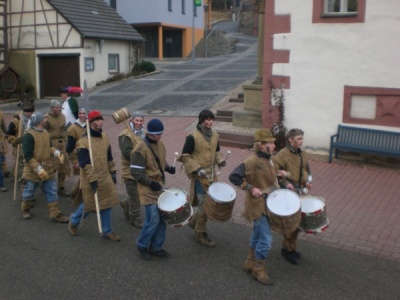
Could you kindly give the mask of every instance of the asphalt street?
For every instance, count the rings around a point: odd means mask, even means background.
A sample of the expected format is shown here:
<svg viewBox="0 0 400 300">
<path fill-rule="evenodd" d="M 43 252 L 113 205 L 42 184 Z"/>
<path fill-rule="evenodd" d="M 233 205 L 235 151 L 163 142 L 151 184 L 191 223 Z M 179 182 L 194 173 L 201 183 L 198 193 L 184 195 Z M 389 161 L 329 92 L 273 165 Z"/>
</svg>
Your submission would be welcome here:
<svg viewBox="0 0 400 300">
<path fill-rule="evenodd" d="M 147 262 L 140 260 L 135 245 L 139 230 L 132 227 L 123 217 L 122 209 L 118 206 L 112 211 L 112 224 L 114 229 L 122 238 L 122 242 L 114 243 L 101 238 L 97 230 L 95 215 L 91 214 L 79 228 L 79 234 L 74 237 L 69 234 L 66 224 L 53 223 L 48 220 L 45 200 L 41 190 L 36 191 L 37 200 L 32 211 L 33 219 L 22 220 L 19 200 L 12 201 L 12 180 L 6 178 L 7 193 L 0 193 L 0 217 L 3 221 L 0 230 L 0 299 L 213 299 L 400 299 L 400 266 L 398 262 L 353 252 L 313 242 L 309 239 L 300 241 L 300 249 L 303 255 L 300 266 L 291 265 L 280 255 L 281 237 L 274 234 L 274 242 L 267 261 L 267 267 L 274 282 L 273 286 L 264 286 L 253 279 L 251 275 L 242 271 L 242 264 L 246 256 L 251 227 L 231 220 L 227 222 L 209 222 L 208 233 L 217 243 L 216 249 L 208 249 L 194 242 L 194 232 L 187 226 L 179 229 L 168 227 L 165 249 L 172 254 L 170 260 L 154 259 Z M 152 116 L 160 116 L 170 126 L 186 117 L 193 117 L 193 123 L 200 109 L 211 107 L 240 83 L 256 75 L 256 38 L 235 34 L 239 40 L 235 54 L 215 58 L 197 59 L 193 65 L 191 61 L 156 63 L 161 72 L 155 75 L 101 86 L 89 95 L 89 105 L 108 114 L 126 105 L 130 111 L 139 110 L 146 114 L 146 121 Z M 168 151 L 175 151 L 176 138 L 169 132 L 165 136 Z M 60 205 L 67 216 L 73 211 L 68 198 L 60 198 Z M 1 104 L 1 109 L 9 116 L 16 111 L 15 103 Z M 44 112 L 48 111 L 48 99 L 35 102 L 37 109 Z M 242 159 L 238 150 L 231 157 L 236 163 Z M 181 148 L 185 134 L 181 134 L 177 147 Z M 105 122 L 111 130 L 112 120 L 108 117 Z M 112 132 L 118 132 L 123 128 L 113 125 Z M 125 197 L 120 185 L 119 198 Z M 113 153 L 118 156 L 116 144 Z M 112 139 L 117 140 L 114 133 Z"/>
</svg>

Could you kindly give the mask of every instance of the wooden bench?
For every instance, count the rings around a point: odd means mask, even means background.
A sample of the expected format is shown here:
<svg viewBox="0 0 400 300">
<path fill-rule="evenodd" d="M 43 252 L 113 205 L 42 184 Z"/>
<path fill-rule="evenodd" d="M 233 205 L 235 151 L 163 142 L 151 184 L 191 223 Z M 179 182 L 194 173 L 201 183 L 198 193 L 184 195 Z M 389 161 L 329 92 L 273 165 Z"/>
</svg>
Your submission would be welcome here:
<svg viewBox="0 0 400 300">
<path fill-rule="evenodd" d="M 338 158 L 339 149 L 346 150 L 354 150 L 352 151 L 383 155 L 387 156 L 400 157 L 400 132 L 396 132 L 348 126 L 342 125 L 338 125 L 337 133 L 331 136 L 330 140 L 329 163 L 331 163 L 333 150 L 335 149 L 335 158 Z"/>
</svg>

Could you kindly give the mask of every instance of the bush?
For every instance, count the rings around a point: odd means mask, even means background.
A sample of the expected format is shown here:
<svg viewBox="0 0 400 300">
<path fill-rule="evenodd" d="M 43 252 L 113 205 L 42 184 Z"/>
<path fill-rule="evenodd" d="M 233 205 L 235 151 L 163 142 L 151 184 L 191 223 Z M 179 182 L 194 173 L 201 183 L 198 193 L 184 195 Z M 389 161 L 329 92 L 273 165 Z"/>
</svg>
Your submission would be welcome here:
<svg viewBox="0 0 400 300">
<path fill-rule="evenodd" d="M 144 61 L 144 60 L 139 63 L 135 64 L 135 65 L 132 70 L 132 73 L 140 73 L 145 72 L 149 73 L 155 71 L 156 69 L 155 64 L 149 61 Z"/>
</svg>

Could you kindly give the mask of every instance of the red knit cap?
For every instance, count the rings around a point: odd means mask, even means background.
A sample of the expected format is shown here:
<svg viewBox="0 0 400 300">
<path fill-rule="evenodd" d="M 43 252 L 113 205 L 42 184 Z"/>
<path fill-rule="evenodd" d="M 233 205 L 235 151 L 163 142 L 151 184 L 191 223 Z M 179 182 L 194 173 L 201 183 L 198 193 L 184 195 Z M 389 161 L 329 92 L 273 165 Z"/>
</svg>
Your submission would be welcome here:
<svg viewBox="0 0 400 300">
<path fill-rule="evenodd" d="M 103 120 L 102 114 L 98 110 L 94 110 L 89 112 L 88 119 L 90 123 L 96 120 Z"/>
</svg>

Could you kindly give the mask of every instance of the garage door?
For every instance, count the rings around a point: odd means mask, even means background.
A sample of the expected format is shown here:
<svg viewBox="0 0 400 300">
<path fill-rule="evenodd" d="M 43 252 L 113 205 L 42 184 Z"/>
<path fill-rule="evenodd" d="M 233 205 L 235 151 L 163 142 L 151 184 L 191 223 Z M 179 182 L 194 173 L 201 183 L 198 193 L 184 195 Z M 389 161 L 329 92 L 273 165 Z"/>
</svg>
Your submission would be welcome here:
<svg viewBox="0 0 400 300">
<path fill-rule="evenodd" d="M 73 55 L 40 55 L 39 58 L 40 86 L 40 98 L 49 97 L 53 97 L 60 96 L 59 90 L 61 86 L 80 86 L 79 65 L 79 54 L 75 54 Z"/>
</svg>

